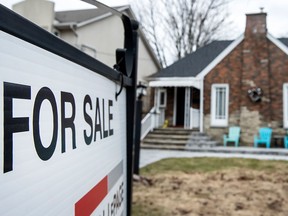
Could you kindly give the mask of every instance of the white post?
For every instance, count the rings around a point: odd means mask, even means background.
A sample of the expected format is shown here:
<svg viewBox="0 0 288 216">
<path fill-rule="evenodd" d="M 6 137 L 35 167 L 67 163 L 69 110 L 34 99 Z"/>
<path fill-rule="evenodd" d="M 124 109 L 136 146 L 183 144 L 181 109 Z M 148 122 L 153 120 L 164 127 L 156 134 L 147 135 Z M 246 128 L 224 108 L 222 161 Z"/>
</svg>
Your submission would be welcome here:
<svg viewBox="0 0 288 216">
<path fill-rule="evenodd" d="M 200 80 L 200 132 L 204 132 L 204 78 Z"/>
<path fill-rule="evenodd" d="M 185 108 L 184 113 L 185 111 L 184 116 L 184 128 L 186 129 L 190 128 L 190 117 L 191 119 L 190 112 L 190 95 L 191 97 L 190 87 L 186 87 L 185 90 Z"/>
<path fill-rule="evenodd" d="M 177 125 L 176 124 L 176 119 L 177 105 L 177 87 L 174 87 L 174 97 L 173 112 L 173 126 Z"/>
</svg>

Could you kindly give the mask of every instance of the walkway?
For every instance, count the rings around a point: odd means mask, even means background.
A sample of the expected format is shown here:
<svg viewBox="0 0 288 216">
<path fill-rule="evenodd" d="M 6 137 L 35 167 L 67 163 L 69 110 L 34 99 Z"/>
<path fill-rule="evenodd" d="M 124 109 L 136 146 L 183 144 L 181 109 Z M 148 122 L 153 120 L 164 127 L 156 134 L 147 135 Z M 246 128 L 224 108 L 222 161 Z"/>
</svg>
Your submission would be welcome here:
<svg viewBox="0 0 288 216">
<path fill-rule="evenodd" d="M 217 147 L 213 148 L 205 148 L 207 149 L 199 148 L 190 149 L 187 151 L 165 150 L 141 149 L 140 156 L 140 167 L 143 167 L 149 164 L 165 158 L 198 157 L 209 157 L 232 158 L 230 157 L 239 158 L 247 158 L 265 160 L 288 160 L 288 149 L 266 149 L 262 148 L 244 147 L 237 147 L 239 148 L 231 147 Z"/>
</svg>

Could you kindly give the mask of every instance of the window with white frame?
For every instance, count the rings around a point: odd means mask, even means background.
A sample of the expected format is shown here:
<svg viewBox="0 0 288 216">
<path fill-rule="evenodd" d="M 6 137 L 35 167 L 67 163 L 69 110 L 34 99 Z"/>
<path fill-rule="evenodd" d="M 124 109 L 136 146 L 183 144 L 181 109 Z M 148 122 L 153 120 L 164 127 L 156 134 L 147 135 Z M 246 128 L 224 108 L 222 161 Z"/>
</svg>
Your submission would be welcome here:
<svg viewBox="0 0 288 216">
<path fill-rule="evenodd" d="M 212 85 L 211 94 L 211 126 L 222 127 L 228 126 L 228 116 L 229 92 L 229 85 L 227 84 L 214 84 Z"/>
<path fill-rule="evenodd" d="M 285 83 L 283 86 L 283 122 L 284 128 L 288 128 L 288 83 Z"/>
<path fill-rule="evenodd" d="M 165 108 L 166 107 L 167 99 L 167 94 L 166 89 L 160 89 L 159 92 L 159 107 Z"/>
</svg>

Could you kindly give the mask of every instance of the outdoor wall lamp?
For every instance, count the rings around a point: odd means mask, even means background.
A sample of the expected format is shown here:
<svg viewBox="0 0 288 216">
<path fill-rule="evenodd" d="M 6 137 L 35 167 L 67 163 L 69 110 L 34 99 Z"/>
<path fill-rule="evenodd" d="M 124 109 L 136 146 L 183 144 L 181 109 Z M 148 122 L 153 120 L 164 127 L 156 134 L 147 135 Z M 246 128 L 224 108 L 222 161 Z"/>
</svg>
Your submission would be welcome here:
<svg viewBox="0 0 288 216">
<path fill-rule="evenodd" d="M 147 93 L 146 88 L 147 90 L 147 86 L 140 82 L 139 83 L 137 86 L 137 97 L 140 101 L 141 100 L 143 95 L 144 97 Z"/>
<path fill-rule="evenodd" d="M 257 87 L 253 88 L 248 90 L 248 95 L 250 98 L 252 102 L 256 102 L 260 101 L 263 94 L 263 92 L 261 88 Z"/>
</svg>

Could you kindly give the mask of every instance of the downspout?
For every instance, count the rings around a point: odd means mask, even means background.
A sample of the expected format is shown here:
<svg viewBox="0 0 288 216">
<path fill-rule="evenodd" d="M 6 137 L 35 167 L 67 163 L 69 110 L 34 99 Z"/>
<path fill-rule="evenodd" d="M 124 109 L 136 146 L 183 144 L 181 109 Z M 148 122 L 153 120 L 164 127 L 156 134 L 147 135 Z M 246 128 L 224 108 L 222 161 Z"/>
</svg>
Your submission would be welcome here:
<svg viewBox="0 0 288 216">
<path fill-rule="evenodd" d="M 204 78 L 200 79 L 200 132 L 203 133 L 204 131 Z"/>
</svg>

